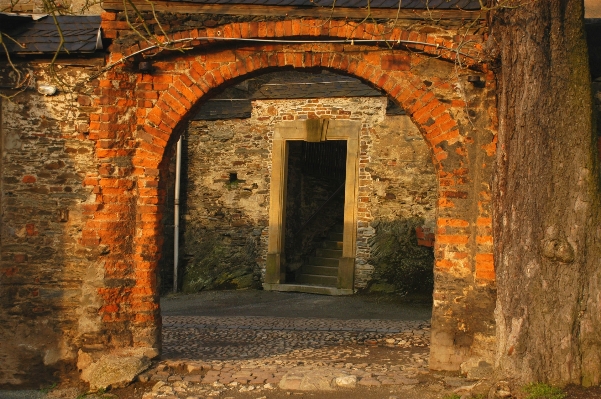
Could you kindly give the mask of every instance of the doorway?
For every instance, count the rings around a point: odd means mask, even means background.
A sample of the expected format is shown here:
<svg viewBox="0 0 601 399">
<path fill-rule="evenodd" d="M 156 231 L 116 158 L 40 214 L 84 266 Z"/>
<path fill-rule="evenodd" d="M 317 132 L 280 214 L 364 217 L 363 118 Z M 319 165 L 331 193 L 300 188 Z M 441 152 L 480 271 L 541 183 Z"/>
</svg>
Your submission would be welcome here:
<svg viewBox="0 0 601 399">
<path fill-rule="evenodd" d="M 353 293 L 353 289 L 357 226 L 357 206 L 356 201 L 358 186 L 358 139 L 361 126 L 361 122 L 348 120 L 308 119 L 281 123 L 274 133 L 270 199 L 268 251 L 264 290 L 307 292 L 334 295 L 347 295 Z M 325 200 L 333 196 L 329 203 L 335 200 L 338 195 L 342 195 L 343 211 L 336 228 L 335 214 L 330 225 L 334 239 L 322 245 L 336 246 L 333 248 L 320 248 L 319 256 L 314 256 L 311 262 L 310 247 L 308 242 L 307 252 L 303 255 L 302 243 L 300 257 L 293 249 L 299 245 L 295 230 L 307 228 L 314 220 L 309 220 L 321 205 L 316 204 L 316 208 L 303 222 L 288 229 L 287 207 L 294 203 L 295 198 L 288 198 L 288 191 L 290 164 L 294 173 L 298 170 L 297 163 L 302 165 L 303 149 L 308 157 L 305 168 L 307 173 L 315 174 L 332 162 L 340 163 L 342 156 L 335 161 L 327 160 L 325 156 L 319 154 L 328 151 L 344 153 L 344 160 L 339 166 L 338 179 L 332 170 L 333 187 L 339 180 L 341 193 L 336 193 L 337 187 Z M 308 266 L 325 266 L 329 268 L 303 268 L 304 256 Z M 298 209 L 291 209 L 292 220 L 297 219 Z M 330 231 L 315 232 L 329 236 Z M 328 263 L 329 265 L 315 265 L 310 263 Z M 310 233 L 304 240 L 301 233 L 301 242 L 310 238 Z M 287 239 L 293 239 L 292 243 L 286 244 Z M 286 250 L 293 250 L 288 256 Z M 321 274 L 310 273 L 319 270 Z M 321 147 L 326 142 L 332 142 Z M 308 275 L 320 277 L 305 277 Z M 292 187 L 293 192 L 298 188 Z"/>
<path fill-rule="evenodd" d="M 346 172 L 346 140 L 334 140 L 315 143 L 300 141 L 288 141 L 288 163 L 286 191 L 285 250 L 286 284 L 295 283 L 313 286 L 336 287 L 337 283 L 339 260 L 342 256 L 344 213 L 344 192 Z"/>
</svg>

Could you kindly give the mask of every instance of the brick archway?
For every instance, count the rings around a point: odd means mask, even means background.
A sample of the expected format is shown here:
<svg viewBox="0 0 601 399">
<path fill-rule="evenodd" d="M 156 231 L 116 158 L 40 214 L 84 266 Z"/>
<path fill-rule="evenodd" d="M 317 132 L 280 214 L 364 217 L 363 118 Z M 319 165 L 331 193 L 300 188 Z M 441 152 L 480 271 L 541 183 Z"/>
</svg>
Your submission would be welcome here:
<svg viewBox="0 0 601 399">
<path fill-rule="evenodd" d="M 193 106 L 212 90 L 233 79 L 265 69 L 285 67 L 302 68 L 327 68 L 357 77 L 384 91 L 404 108 L 424 134 L 425 139 L 432 149 L 434 161 L 439 171 L 444 170 L 443 160 L 447 158 L 441 143 L 459 143 L 459 130 L 457 124 L 450 112 L 451 106 L 438 100 L 432 90 L 425 86 L 417 76 L 405 71 L 395 71 L 383 69 L 381 63 L 403 63 L 405 54 L 393 54 L 382 60 L 382 53 L 368 58 L 354 57 L 332 50 L 325 49 L 315 52 L 311 46 L 303 46 L 299 51 L 291 52 L 284 49 L 265 51 L 260 47 L 251 55 L 243 59 L 238 59 L 234 51 L 227 51 L 211 54 L 210 58 L 225 60 L 215 63 L 215 67 L 209 70 L 204 67 L 201 58 L 187 61 L 188 72 L 176 74 L 145 117 L 153 124 L 140 126 L 150 137 L 144 136 L 133 159 L 136 166 L 142 166 L 143 160 L 156 159 L 159 163 L 164 154 L 165 144 L 178 129 Z"/>
<path fill-rule="evenodd" d="M 410 70 L 428 57 L 404 51 L 355 46 L 351 51 L 340 45 L 323 43 L 294 45 L 281 44 L 259 45 L 244 48 L 208 50 L 202 54 L 186 54 L 155 63 L 162 72 L 151 75 L 138 75 L 119 70 L 108 72 L 100 82 L 98 102 L 103 111 L 92 118 L 90 137 L 97 140 L 96 156 L 100 164 L 98 175 L 85 180 L 97 194 L 96 203 L 88 206 L 91 217 L 83 233 L 83 242 L 92 247 L 102 246 L 104 254 L 99 264 L 105 275 L 105 285 L 97 290 L 103 304 L 99 311 L 107 345 L 115 348 L 133 346 L 160 347 L 160 320 L 156 274 L 162 241 L 161 211 L 163 194 L 159 186 L 160 169 L 168 143 L 175 139 L 195 106 L 211 95 L 212 90 L 254 73 L 277 68 L 326 68 L 356 77 L 385 92 L 405 109 L 422 133 L 431 150 L 439 181 L 439 193 L 435 271 L 436 278 L 431 367 L 441 369 L 454 369 L 471 356 L 475 333 L 488 336 L 482 329 L 493 318 L 492 308 L 483 310 L 483 318 L 472 328 L 467 320 L 469 308 L 455 302 L 456 296 L 468 289 L 473 291 L 493 289 L 492 244 L 487 188 L 482 185 L 482 176 L 473 165 L 487 163 L 494 147 L 491 136 L 473 137 L 466 125 L 458 122 L 458 117 L 464 114 L 466 104 L 461 100 L 448 101 L 442 94 L 455 90 L 450 83 L 434 76 L 423 76 Z M 478 111 L 487 119 L 487 109 Z"/>
</svg>

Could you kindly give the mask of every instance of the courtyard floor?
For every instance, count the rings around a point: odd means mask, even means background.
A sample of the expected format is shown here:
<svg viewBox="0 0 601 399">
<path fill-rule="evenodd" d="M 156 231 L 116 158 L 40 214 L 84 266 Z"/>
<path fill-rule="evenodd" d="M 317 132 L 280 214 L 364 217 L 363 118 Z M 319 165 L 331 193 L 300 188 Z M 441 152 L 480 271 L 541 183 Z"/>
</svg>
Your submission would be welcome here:
<svg viewBox="0 0 601 399">
<path fill-rule="evenodd" d="M 80 382 L 36 391 L 0 391 L 0 399 L 294 399 L 426 399 L 484 398 L 488 388 L 486 381 L 468 380 L 457 373 L 431 372 L 428 367 L 431 303 L 386 295 L 356 295 L 348 297 L 333 297 L 307 294 L 258 291 L 213 291 L 192 295 L 170 295 L 160 299 L 163 318 L 163 355 L 130 386 L 103 393 L 86 393 Z M 601 388 L 567 387 L 568 399 L 591 399 L 601 397 Z"/>
<path fill-rule="evenodd" d="M 335 297 L 306 294 L 259 291 L 214 291 L 191 295 L 166 296 L 161 301 L 163 320 L 163 356 L 150 370 L 139 377 L 141 384 L 138 391 L 143 399 L 168 398 L 194 399 L 211 397 L 222 398 L 266 398 L 292 397 L 339 398 L 346 397 L 369 398 L 442 398 L 454 392 L 461 394 L 469 391 L 477 381 L 469 381 L 455 373 L 431 373 L 428 368 L 431 303 L 412 302 L 393 296 L 365 296 Z"/>
</svg>

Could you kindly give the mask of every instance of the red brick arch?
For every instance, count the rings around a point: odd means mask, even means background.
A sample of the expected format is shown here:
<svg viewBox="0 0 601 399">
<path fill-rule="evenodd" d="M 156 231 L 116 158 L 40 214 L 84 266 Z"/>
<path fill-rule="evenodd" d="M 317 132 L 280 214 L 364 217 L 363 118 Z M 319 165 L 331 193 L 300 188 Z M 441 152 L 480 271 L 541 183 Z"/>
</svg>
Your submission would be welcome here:
<svg viewBox="0 0 601 399">
<path fill-rule="evenodd" d="M 405 50 L 320 43 L 290 44 L 252 44 L 243 48 L 226 49 L 194 43 L 202 49 L 157 60 L 155 73 L 146 75 L 129 72 L 124 68 L 109 71 L 99 82 L 97 103 L 102 110 L 91 118 L 90 138 L 96 140 L 96 154 L 99 164 L 98 174 L 87 178 L 85 183 L 95 187 L 96 203 L 85 205 L 90 218 L 81 238 L 90 247 L 101 246 L 105 254 L 101 261 L 106 283 L 98 292 L 104 303 L 100 312 L 106 331 L 114 347 L 133 345 L 157 347 L 160 343 L 160 323 L 156 277 L 162 241 L 162 203 L 164 196 L 159 187 L 160 168 L 168 145 L 182 129 L 195 106 L 212 95 L 212 90 L 254 73 L 279 68 L 326 68 L 356 77 L 382 90 L 404 108 L 423 134 L 432 151 L 439 178 L 439 229 L 437 233 L 436 268 L 440 274 L 452 269 L 471 269 L 466 274 L 481 282 L 494 280 L 491 257 L 492 247 L 478 245 L 489 236 L 490 219 L 485 200 L 481 200 L 479 217 L 469 220 L 465 212 L 477 199 L 471 197 L 469 145 L 473 140 L 459 124 L 456 117 L 466 109 L 462 100 L 446 101 L 440 94 L 454 91 L 451 83 L 433 76 L 421 76 L 412 71 L 426 57 Z M 205 31 L 206 35 L 269 37 L 308 36 L 349 37 L 349 28 L 304 24 L 297 28 L 291 21 L 234 24 Z M 415 41 L 432 41 L 433 46 L 419 49 L 443 58 L 454 59 L 454 53 L 435 47 L 435 36 L 416 34 Z M 355 27 L 351 36 L 357 38 L 375 38 L 374 27 L 366 24 L 363 30 Z M 114 53 L 109 57 L 115 61 L 140 49 L 137 44 L 121 53 Z M 475 228 L 481 238 L 471 251 L 465 248 Z M 390 37 L 411 39 L 413 34 L 395 29 Z M 173 38 L 198 37 L 199 31 L 179 33 Z"/>
<path fill-rule="evenodd" d="M 377 54 L 366 57 L 354 56 L 326 49 L 322 47 L 316 52 L 313 46 L 302 46 L 294 51 L 276 46 L 270 46 L 267 52 L 263 47 L 258 47 L 256 52 L 243 59 L 238 58 L 235 51 L 225 51 L 210 55 L 210 59 L 221 59 L 225 61 L 209 63 L 214 68 L 206 68 L 208 63 L 198 59 L 185 61 L 186 71 L 159 80 L 169 80 L 168 88 L 162 92 L 154 105 L 145 116 L 150 123 L 140 127 L 148 134 L 140 136 L 141 140 L 134 158 L 134 165 L 143 166 L 140 162 L 147 166 L 150 159 L 154 159 L 158 164 L 163 157 L 166 143 L 198 101 L 215 89 L 233 79 L 265 69 L 283 67 L 306 68 L 327 68 L 355 76 L 384 91 L 401 105 L 412 118 L 423 133 L 434 154 L 434 161 L 441 171 L 443 167 L 440 161 L 447 157 L 440 144 L 445 141 L 456 142 L 459 138 L 459 131 L 456 122 L 450 112 L 451 106 L 440 101 L 430 88 L 425 86 L 422 80 L 408 71 L 387 71 L 382 69 L 382 63 L 403 62 L 405 54 Z"/>
<path fill-rule="evenodd" d="M 167 37 L 161 35 L 156 39 L 163 43 L 173 41 L 172 47 L 183 48 L 210 46 L 224 39 L 281 39 L 292 38 L 296 40 L 308 39 L 323 40 L 332 39 L 345 40 L 347 44 L 351 44 L 351 40 L 381 40 L 380 44 L 396 49 L 400 47 L 450 61 L 454 62 L 458 60 L 464 65 L 479 67 L 482 57 L 483 37 L 479 35 L 451 35 L 443 29 L 416 25 L 414 29 L 407 29 L 364 21 L 360 22 L 346 20 L 318 19 L 307 18 L 278 21 L 244 22 L 227 24 L 219 27 L 187 30 L 177 32 Z M 116 14 L 104 12 L 102 25 L 106 38 L 114 38 L 131 33 L 129 23 L 115 20 Z M 143 40 L 134 45 L 128 46 L 112 45 L 111 50 L 115 59 L 123 55 L 127 56 L 147 48 L 145 54 L 154 54 L 161 51 Z M 206 38 L 218 38 L 215 40 L 206 40 Z"/>
</svg>

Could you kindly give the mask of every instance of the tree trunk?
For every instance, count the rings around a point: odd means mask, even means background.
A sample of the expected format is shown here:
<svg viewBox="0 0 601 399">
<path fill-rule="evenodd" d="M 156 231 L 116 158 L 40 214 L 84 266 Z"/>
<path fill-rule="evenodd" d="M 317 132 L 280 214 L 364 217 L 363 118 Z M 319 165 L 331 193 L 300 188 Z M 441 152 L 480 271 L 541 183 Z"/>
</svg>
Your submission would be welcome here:
<svg viewBox="0 0 601 399">
<path fill-rule="evenodd" d="M 498 288 L 496 316 L 497 326 L 497 376 L 522 384 L 533 380 L 561 385 L 569 383 L 588 385 L 601 383 L 601 206 L 598 159 L 593 132 L 593 116 L 591 87 L 583 22 L 583 0 L 535 0 L 513 9 L 498 9 L 492 16 L 490 43 L 499 60 L 498 89 L 499 135 L 494 184 L 494 218 L 495 260 Z"/>
</svg>

